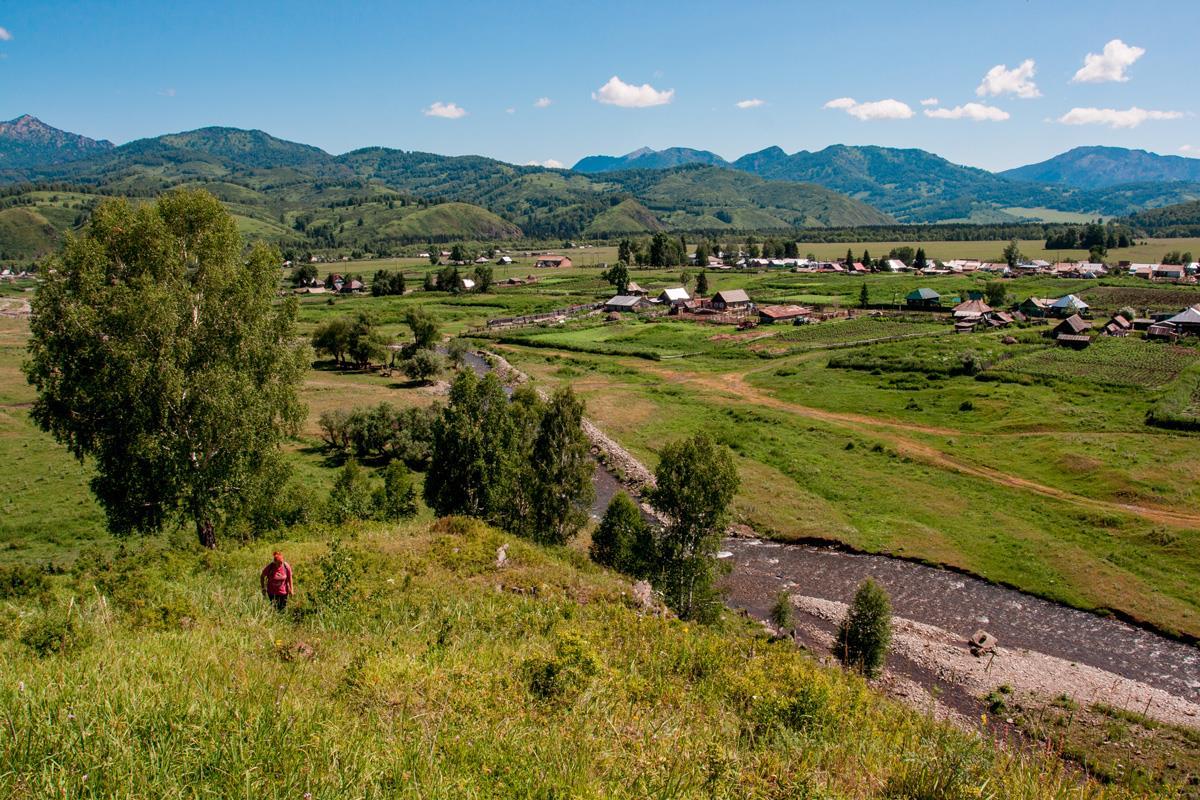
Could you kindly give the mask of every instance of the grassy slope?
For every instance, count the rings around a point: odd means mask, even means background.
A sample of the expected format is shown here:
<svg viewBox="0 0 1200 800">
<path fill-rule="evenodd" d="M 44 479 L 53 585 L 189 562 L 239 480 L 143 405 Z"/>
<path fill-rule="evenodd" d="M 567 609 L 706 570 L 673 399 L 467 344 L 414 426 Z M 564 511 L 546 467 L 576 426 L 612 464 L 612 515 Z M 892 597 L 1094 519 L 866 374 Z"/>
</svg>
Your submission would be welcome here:
<svg viewBox="0 0 1200 800">
<path fill-rule="evenodd" d="M 627 198 L 593 218 L 584 232 L 584 236 L 605 236 L 613 234 L 630 234 L 649 233 L 665 229 L 663 225 L 649 210 L 632 198 Z"/>
<path fill-rule="evenodd" d="M 43 611 L 27 599 L 0 629 L 0 713 L 21 735 L 0 737 L 0 792 L 8 797 L 89 796 L 355 797 L 814 797 L 1063 798 L 1127 796 L 1068 775 L 1048 757 L 1014 755 L 882 699 L 853 677 L 822 667 L 787 643 L 770 643 L 737 617 L 703 630 L 637 613 L 625 582 L 590 565 L 577 552 L 542 549 L 464 520 L 370 528 L 350 545 L 350 602 L 339 608 L 322 604 L 324 542 L 305 538 L 203 554 L 154 546 L 115 556 L 89 556 L 56 583 Z M 25 631 L 65 609 L 73 596 L 72 615 L 91 642 L 71 653 L 38 658 L 18 640 Z M 267 609 L 257 593 L 257 572 L 272 546 L 283 547 L 295 569 L 300 594 L 284 617 Z M 532 675 L 556 673 L 553 693 L 535 691 Z M 497 571 L 494 552 L 507 542 L 509 566 Z"/>
<path fill-rule="evenodd" d="M 38 259 L 56 250 L 61 242 L 61 233 L 52 223 L 35 208 L 15 207 L 0 210 L 0 251 L 4 258 L 27 260 Z"/>
</svg>

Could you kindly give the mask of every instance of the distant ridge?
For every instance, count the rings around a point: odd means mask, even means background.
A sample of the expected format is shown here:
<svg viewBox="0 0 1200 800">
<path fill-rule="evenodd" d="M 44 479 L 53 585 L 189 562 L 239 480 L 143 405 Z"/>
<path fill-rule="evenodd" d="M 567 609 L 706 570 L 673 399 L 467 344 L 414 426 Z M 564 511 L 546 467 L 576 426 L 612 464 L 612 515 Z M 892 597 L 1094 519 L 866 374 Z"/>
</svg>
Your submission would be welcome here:
<svg viewBox="0 0 1200 800">
<path fill-rule="evenodd" d="M 1200 182 L 1200 159 L 1155 154 L 1147 151 L 1114 147 L 1087 146 L 1075 148 L 1042 162 L 1015 168 L 999 173 L 1003 177 L 1016 180 L 1058 184 L 1087 189 L 1105 188 L 1124 184 L 1154 182 Z"/>
<path fill-rule="evenodd" d="M 591 156 L 583 158 L 572 167 L 573 171 L 590 174 L 632 169 L 660 169 L 693 164 L 700 164 L 716 166 L 729 166 L 728 162 L 718 155 L 710 151 L 681 147 L 675 147 L 657 151 L 644 146 L 623 156 Z"/>
<path fill-rule="evenodd" d="M 99 141 L 53 127 L 30 115 L 23 115 L 0 124 L 0 170 L 19 169 L 41 164 L 54 164 L 74 161 L 114 149 L 114 144 L 105 140 Z"/>
</svg>

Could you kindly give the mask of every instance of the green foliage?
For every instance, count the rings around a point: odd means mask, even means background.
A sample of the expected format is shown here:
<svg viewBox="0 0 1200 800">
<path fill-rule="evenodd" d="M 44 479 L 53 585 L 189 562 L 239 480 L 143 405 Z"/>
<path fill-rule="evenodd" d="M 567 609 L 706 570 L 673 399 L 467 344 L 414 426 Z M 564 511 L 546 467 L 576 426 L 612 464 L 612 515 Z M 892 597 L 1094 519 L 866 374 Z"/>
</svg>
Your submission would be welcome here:
<svg viewBox="0 0 1200 800">
<path fill-rule="evenodd" d="M 889 598 L 881 586 L 868 577 L 858 588 L 846 616 L 838 627 L 835 648 L 836 654 L 847 666 L 873 678 L 879 675 L 882 670 L 891 638 L 891 610 Z"/>
<path fill-rule="evenodd" d="M 412 346 L 416 349 L 431 349 L 438 341 L 440 334 L 440 327 L 436 318 L 427 310 L 419 306 L 413 306 L 405 312 L 405 322 L 412 331 L 414 339 Z"/>
<path fill-rule="evenodd" d="M 626 294 L 630 280 L 628 268 L 625 261 L 619 260 L 618 262 L 601 273 L 601 278 L 611 284 L 618 295 L 622 295 Z M 622 240 L 622 246 L 628 245 L 628 240 Z"/>
<path fill-rule="evenodd" d="M 493 268 L 489 265 L 477 265 L 473 272 L 474 279 L 476 284 L 475 291 L 482 293 L 490 292 L 493 282 Z"/>
<path fill-rule="evenodd" d="M 391 272 L 387 269 L 377 270 L 371 283 L 371 292 L 373 296 L 404 295 L 406 287 L 406 282 L 402 271 Z"/>
<path fill-rule="evenodd" d="M 347 355 L 349 347 L 349 338 L 351 326 L 351 320 L 346 317 L 337 317 L 320 323 L 313 332 L 311 338 L 312 347 L 319 353 L 324 353 L 333 357 L 338 366 L 342 366 Z"/>
<path fill-rule="evenodd" d="M 596 563 L 635 576 L 644 575 L 646 558 L 653 555 L 652 541 L 648 552 L 641 552 L 639 548 L 644 548 L 650 536 L 649 527 L 636 503 L 626 493 L 618 492 L 609 503 L 604 516 L 592 536 L 589 554 Z"/>
<path fill-rule="evenodd" d="M 700 433 L 691 438 L 666 445 L 662 449 L 656 475 L 657 486 L 648 493 L 651 504 L 671 520 L 657 542 L 653 571 L 655 585 L 662 591 L 668 603 L 682 618 L 709 622 L 719 613 L 719 603 L 714 586 L 716 565 L 715 555 L 729 518 L 729 508 L 740 482 L 733 460 L 727 448 L 716 445 L 708 435 Z"/>
<path fill-rule="evenodd" d="M 1006 263 L 1011 268 L 1015 268 L 1021 261 L 1023 257 L 1021 253 L 1019 243 L 1017 239 L 1013 238 L 1005 248 L 1002 253 L 1002 257 Z"/>
<path fill-rule="evenodd" d="M 428 463 L 433 421 L 438 409 L 420 407 L 396 408 L 386 402 L 374 407 L 354 409 L 353 411 L 333 410 L 321 413 L 318 421 L 323 442 L 330 449 L 343 454 L 351 454 L 360 459 L 401 460 L 415 468 L 422 468 Z"/>
<path fill-rule="evenodd" d="M 363 571 L 363 564 L 360 558 L 339 539 L 335 539 L 330 542 L 328 551 L 316 562 L 317 571 L 316 590 L 312 597 L 314 608 L 334 615 L 345 613 L 353 609 L 359 597 L 359 580 Z"/>
<path fill-rule="evenodd" d="M 32 597 L 47 597 L 50 587 L 50 583 L 44 570 L 31 565 L 18 564 L 0 565 L 0 600 L 14 600 Z"/>
<path fill-rule="evenodd" d="M 1006 305 L 1007 297 L 1007 287 L 1002 281 L 988 281 L 985 285 L 985 298 L 988 305 L 995 309 L 1001 309 Z"/>
<path fill-rule="evenodd" d="M 702 269 L 696 277 L 695 292 L 698 295 L 703 296 L 708 294 L 709 290 L 709 285 L 707 275 Z"/>
<path fill-rule="evenodd" d="M 20 642 L 40 657 L 58 656 L 69 656 L 88 646 L 92 640 L 91 632 L 82 626 L 76 616 L 55 609 L 38 614 L 21 633 Z"/>
<path fill-rule="evenodd" d="M 431 349 L 418 349 L 402 363 L 401 368 L 407 377 L 420 382 L 429 383 L 436 379 L 445 369 L 445 364 L 443 358 Z"/>
<path fill-rule="evenodd" d="M 346 353 L 359 369 L 368 368 L 372 361 L 383 361 L 387 355 L 388 337 L 383 334 L 373 316 L 365 311 L 360 313 L 349 324 L 346 342 Z"/>
<path fill-rule="evenodd" d="M 383 486 L 375 491 L 374 503 L 376 515 L 382 520 L 393 521 L 414 515 L 417 510 L 417 495 L 411 474 L 402 461 L 391 461 L 382 471 Z"/>
<path fill-rule="evenodd" d="M 864 309 L 869 307 L 870 303 L 870 300 L 868 288 L 865 282 L 864 282 L 861 287 L 858 301 L 859 307 Z"/>
<path fill-rule="evenodd" d="M 531 534 L 534 539 L 545 543 L 564 544 L 581 530 L 588 520 L 588 509 L 594 496 L 592 478 L 595 467 L 589 452 L 589 442 L 582 428 L 584 404 L 568 386 L 556 390 L 542 412 L 533 443 L 529 464 L 532 470 L 531 498 L 533 527 Z"/>
<path fill-rule="evenodd" d="M 779 628 L 783 630 L 791 628 L 794 622 L 794 612 L 790 597 L 786 591 L 781 591 L 777 596 L 770 615 L 771 621 Z"/>
<path fill-rule="evenodd" d="M 96 210 L 83 236 L 68 243 L 62 255 L 55 259 L 33 301 L 28 379 L 38 392 L 31 416 L 79 459 L 92 458 L 97 472 L 90 486 L 105 511 L 110 530 L 118 534 L 157 531 L 172 519 L 190 519 L 202 544 L 215 547 L 218 526 L 242 515 L 281 486 L 280 443 L 297 429 L 304 412 L 297 392 L 303 373 L 304 350 L 295 344 L 296 301 L 275 302 L 280 255 L 260 245 L 245 256 L 234 221 L 215 198 L 204 192 L 175 191 L 136 209 L 122 200 L 105 203 Z"/>
<path fill-rule="evenodd" d="M 566 701 L 576 697 L 588 688 L 591 681 L 601 670 L 601 665 L 595 650 L 586 639 L 574 634 L 562 634 L 556 639 L 554 656 L 548 657 L 536 657 L 528 659 L 524 666 L 531 694 L 543 701 Z"/>
<path fill-rule="evenodd" d="M 290 278 L 291 283 L 295 286 L 305 286 L 310 285 L 316 281 L 318 277 L 318 271 L 316 266 L 311 263 L 303 263 L 294 267 L 291 273 Z"/>
<path fill-rule="evenodd" d="M 343 524 L 350 521 L 372 519 L 376 510 L 376 500 L 368 474 L 355 459 L 348 459 L 338 472 L 332 484 L 326 509 L 327 517 L 335 524 Z"/>
<path fill-rule="evenodd" d="M 470 370 L 460 371 L 451 386 L 448 404 L 434 423 L 431 450 L 432 456 L 424 487 L 425 502 L 440 516 L 459 514 L 488 519 L 499 513 L 508 489 L 510 454 L 514 451 L 513 425 L 503 387 L 491 372 L 481 380 Z"/>
</svg>

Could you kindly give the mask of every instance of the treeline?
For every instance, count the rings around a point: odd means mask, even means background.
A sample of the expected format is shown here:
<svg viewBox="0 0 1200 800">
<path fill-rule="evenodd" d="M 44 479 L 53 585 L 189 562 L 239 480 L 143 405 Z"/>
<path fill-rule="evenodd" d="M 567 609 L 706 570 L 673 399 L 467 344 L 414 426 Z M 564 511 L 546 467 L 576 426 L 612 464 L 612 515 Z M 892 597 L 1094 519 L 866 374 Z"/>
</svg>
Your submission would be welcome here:
<svg viewBox="0 0 1200 800">
<path fill-rule="evenodd" d="M 1097 222 L 1084 225 L 1074 225 L 1055 228 L 1048 233 L 1045 244 L 1046 250 L 1075 249 L 1097 251 L 1102 254 L 1109 249 L 1130 247 L 1133 243 L 1133 233 L 1128 227 L 1111 221 L 1106 224 Z"/>
<path fill-rule="evenodd" d="M 1170 238 L 1200 236 L 1200 200 L 1144 210 L 1132 215 L 1128 220 L 1129 224 L 1149 235 Z"/>
</svg>

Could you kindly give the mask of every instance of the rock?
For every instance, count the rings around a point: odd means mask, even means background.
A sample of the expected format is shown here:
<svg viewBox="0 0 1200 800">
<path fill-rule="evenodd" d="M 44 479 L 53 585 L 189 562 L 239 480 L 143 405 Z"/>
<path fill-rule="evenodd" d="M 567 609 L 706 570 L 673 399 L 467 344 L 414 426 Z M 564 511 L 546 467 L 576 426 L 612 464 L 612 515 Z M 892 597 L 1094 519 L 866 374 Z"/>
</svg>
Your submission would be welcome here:
<svg viewBox="0 0 1200 800">
<path fill-rule="evenodd" d="M 997 645 L 997 641 L 995 637 L 986 631 L 979 629 L 969 638 L 969 644 L 972 655 L 977 657 L 994 652 Z"/>
<path fill-rule="evenodd" d="M 497 549 L 495 565 L 497 569 L 505 567 L 508 561 L 507 554 L 507 542 Z"/>
<path fill-rule="evenodd" d="M 1012 336 L 1006 336 L 1001 340 L 1002 344 L 1009 345 L 1017 344 L 1017 339 Z"/>
<path fill-rule="evenodd" d="M 633 597 L 644 611 L 654 611 L 655 605 L 652 588 L 648 581 L 640 580 L 633 584 L 632 589 Z"/>
</svg>

